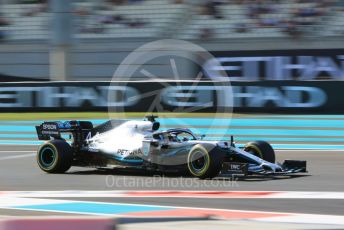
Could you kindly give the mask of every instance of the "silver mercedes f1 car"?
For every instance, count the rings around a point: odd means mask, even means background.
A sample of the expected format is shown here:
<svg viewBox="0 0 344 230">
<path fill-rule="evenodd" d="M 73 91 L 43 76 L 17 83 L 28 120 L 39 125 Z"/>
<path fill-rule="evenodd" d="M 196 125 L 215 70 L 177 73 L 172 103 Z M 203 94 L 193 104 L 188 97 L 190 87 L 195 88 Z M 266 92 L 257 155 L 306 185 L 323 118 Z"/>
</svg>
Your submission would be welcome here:
<svg viewBox="0 0 344 230">
<path fill-rule="evenodd" d="M 204 136 L 198 137 L 190 130 L 186 128 L 178 128 L 163 130 L 159 130 L 160 125 L 155 116 L 149 116 L 142 120 L 110 120 L 100 125 L 94 127 L 92 123 L 88 121 L 45 122 L 37 126 L 36 129 L 39 140 L 47 140 L 37 151 L 37 163 L 42 170 L 48 173 L 64 173 L 72 166 L 103 168 L 113 168 L 117 167 L 138 168 L 149 171 L 186 173 L 202 179 L 215 177 L 220 174 L 259 175 L 286 175 L 306 172 L 306 161 L 292 160 L 287 160 L 282 164 L 275 162 L 275 153 L 270 144 L 264 141 L 249 142 L 242 148 L 237 147 L 232 137 L 227 141 L 210 141 L 204 140 Z M 64 140 L 65 134 L 70 134 L 71 141 Z"/>
</svg>

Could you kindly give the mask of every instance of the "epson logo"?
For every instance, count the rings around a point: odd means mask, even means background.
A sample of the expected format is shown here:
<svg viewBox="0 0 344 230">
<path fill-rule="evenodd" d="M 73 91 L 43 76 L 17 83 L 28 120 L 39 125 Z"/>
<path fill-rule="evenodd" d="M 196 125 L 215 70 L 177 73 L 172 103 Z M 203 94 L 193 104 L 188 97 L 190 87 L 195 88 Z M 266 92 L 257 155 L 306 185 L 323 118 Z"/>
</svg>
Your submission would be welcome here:
<svg viewBox="0 0 344 230">
<path fill-rule="evenodd" d="M 43 124 L 43 127 L 41 127 L 45 130 L 56 130 L 56 128 L 57 130 L 56 125 L 52 124 Z"/>
</svg>

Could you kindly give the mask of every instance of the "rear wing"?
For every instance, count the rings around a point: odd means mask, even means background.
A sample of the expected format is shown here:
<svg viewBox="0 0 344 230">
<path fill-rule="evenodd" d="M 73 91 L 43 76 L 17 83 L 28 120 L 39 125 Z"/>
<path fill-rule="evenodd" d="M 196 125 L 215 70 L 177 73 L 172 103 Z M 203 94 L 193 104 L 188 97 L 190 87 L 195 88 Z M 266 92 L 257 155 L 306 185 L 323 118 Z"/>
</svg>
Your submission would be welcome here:
<svg viewBox="0 0 344 230">
<path fill-rule="evenodd" d="M 74 121 L 70 121 L 62 122 L 60 121 L 44 122 L 40 125 L 36 126 L 36 130 L 37 134 L 39 140 L 62 139 L 61 134 L 62 133 L 69 133 L 73 135 L 74 141 L 83 141 L 86 137 L 87 134 L 93 129 L 93 125 L 91 122 L 87 121 L 80 121 L 72 120 Z"/>
</svg>

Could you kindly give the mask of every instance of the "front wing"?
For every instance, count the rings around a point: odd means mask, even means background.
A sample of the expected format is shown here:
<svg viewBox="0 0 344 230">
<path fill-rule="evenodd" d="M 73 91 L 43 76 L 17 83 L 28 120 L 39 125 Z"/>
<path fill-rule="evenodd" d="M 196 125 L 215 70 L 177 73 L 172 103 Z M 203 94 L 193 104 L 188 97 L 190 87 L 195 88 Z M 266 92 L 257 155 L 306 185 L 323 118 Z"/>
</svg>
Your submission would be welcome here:
<svg viewBox="0 0 344 230">
<path fill-rule="evenodd" d="M 281 170 L 277 171 L 273 171 L 268 168 L 264 167 L 264 165 L 259 165 L 247 163 L 229 162 L 224 162 L 221 174 L 226 174 L 249 175 L 288 175 L 298 173 L 305 173 L 307 172 L 306 161 L 292 160 L 286 160 L 281 164 L 277 164 L 280 166 Z"/>
</svg>

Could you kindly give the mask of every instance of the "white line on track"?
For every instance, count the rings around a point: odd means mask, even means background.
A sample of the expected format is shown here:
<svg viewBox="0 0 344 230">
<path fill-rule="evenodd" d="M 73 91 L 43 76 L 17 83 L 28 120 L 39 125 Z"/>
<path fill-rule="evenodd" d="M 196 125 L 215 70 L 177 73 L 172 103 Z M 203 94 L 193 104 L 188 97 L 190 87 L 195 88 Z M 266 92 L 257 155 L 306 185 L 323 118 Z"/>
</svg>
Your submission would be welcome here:
<svg viewBox="0 0 344 230">
<path fill-rule="evenodd" d="M 344 149 L 282 149 L 274 148 L 274 150 L 281 152 L 281 151 L 294 152 L 301 152 L 299 151 L 306 152 L 344 152 Z"/>
<path fill-rule="evenodd" d="M 32 157 L 36 155 L 35 153 L 30 153 L 32 154 L 26 154 L 18 155 L 10 156 L 0 157 L 0 161 L 7 160 L 22 158 Z"/>
<path fill-rule="evenodd" d="M 49 204 L 70 204 L 83 202 L 88 204 L 111 205 L 117 205 L 130 206 L 132 205 L 144 207 L 151 207 L 168 208 L 183 209 L 204 210 L 227 211 L 241 212 L 251 213 L 255 213 L 259 212 L 260 213 L 273 214 L 277 213 L 288 214 L 298 214 L 300 213 L 286 212 L 260 211 L 252 210 L 245 210 L 218 208 L 214 208 L 192 207 L 188 206 L 170 205 L 145 204 L 134 202 L 127 203 L 119 202 L 110 202 L 88 201 L 82 201 L 66 199 L 62 200 L 52 199 L 28 198 L 12 198 L 1 203 L 0 204 L 0 209 L 8 208 L 11 209 L 27 209 L 22 206 L 31 206 Z M 114 215 L 112 214 L 106 214 L 100 213 L 102 214 L 90 212 L 90 214 L 109 215 Z M 56 211 L 54 210 L 41 210 L 44 211 Z M 77 211 L 74 213 L 82 213 Z M 15 207 L 19 205 L 21 207 Z M 38 210 L 36 209 L 30 209 L 33 210 Z M 344 224 L 344 218 L 343 221 Z"/>
<path fill-rule="evenodd" d="M 131 205 L 146 207 L 153 207 L 178 209 L 182 211 L 183 209 L 199 211 L 214 212 L 221 218 L 227 218 L 224 215 L 228 212 L 234 212 L 238 215 L 247 213 L 258 214 L 280 214 L 283 216 L 267 217 L 259 217 L 245 218 L 248 219 L 266 222 L 293 223 L 314 224 L 314 223 L 319 224 L 344 225 L 344 220 L 343 216 L 339 215 L 330 215 L 308 214 L 304 213 L 282 212 L 260 211 L 247 210 L 227 209 L 193 207 L 181 206 L 159 205 L 140 204 L 134 203 L 103 202 L 89 201 L 85 201 L 84 204 L 112 205 L 133 206 Z M 64 210 L 46 209 L 37 209 L 30 207 L 30 205 L 45 204 L 54 204 L 58 203 L 63 204 L 72 204 L 75 202 L 80 203 L 80 201 L 70 200 L 41 199 L 33 198 L 34 199 L 24 198 L 13 198 L 10 200 L 8 200 L 2 203 L 2 205 L 0 201 L 0 209 L 22 210 L 31 211 L 48 212 L 80 214 L 84 214 L 100 216 L 109 216 L 116 217 L 125 216 L 127 213 L 119 214 L 109 214 L 93 212 L 90 211 L 86 212 Z M 27 207 L 23 206 L 23 204 L 31 204 Z M 16 205 L 20 205 L 22 207 L 16 207 Z"/>
<path fill-rule="evenodd" d="M 30 150 L 0 150 L 0 153 L 33 153 L 36 151 Z"/>
<path fill-rule="evenodd" d="M 69 198 L 101 197 L 114 198 L 118 197 L 131 198 L 135 197 L 144 198 L 150 197 L 159 198 L 204 198 L 208 199 L 212 198 L 225 199 L 301 199 L 333 199 L 344 200 L 344 192 L 330 192 L 302 191 L 228 191 L 230 192 L 222 191 L 207 191 L 171 190 L 153 190 L 139 191 L 119 190 L 110 191 L 112 190 L 94 191 L 78 190 L 72 191 L 65 190 L 63 191 L 10 191 L 2 192 L 1 196 L 8 197 L 45 198 L 54 198 L 52 197 Z"/>
</svg>

